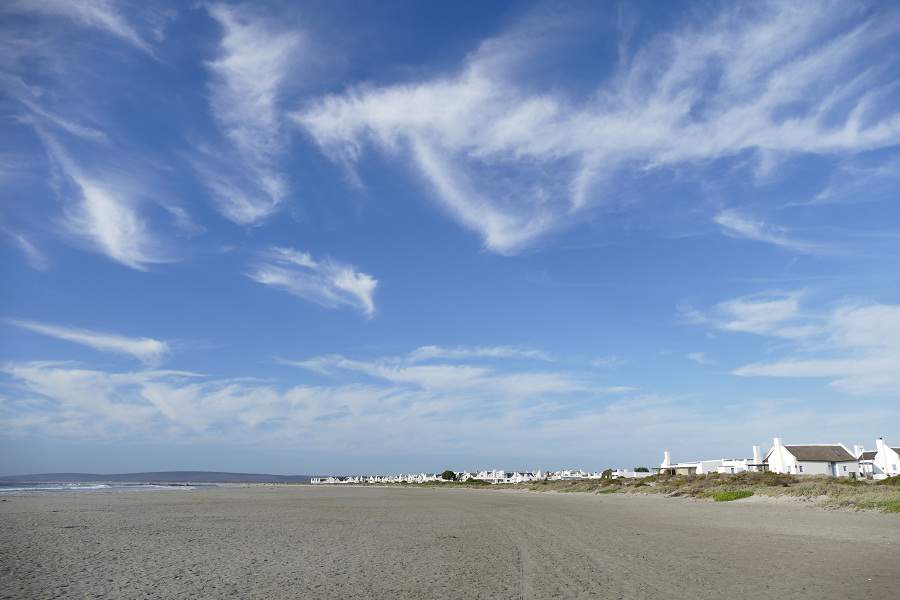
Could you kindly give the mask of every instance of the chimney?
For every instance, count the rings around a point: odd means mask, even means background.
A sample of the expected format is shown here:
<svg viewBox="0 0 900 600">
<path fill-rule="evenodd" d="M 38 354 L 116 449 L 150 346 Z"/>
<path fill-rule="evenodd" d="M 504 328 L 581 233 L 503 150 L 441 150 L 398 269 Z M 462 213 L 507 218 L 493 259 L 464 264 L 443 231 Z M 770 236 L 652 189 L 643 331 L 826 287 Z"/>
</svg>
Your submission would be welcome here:
<svg viewBox="0 0 900 600">
<path fill-rule="evenodd" d="M 864 446 L 860 445 L 854 445 L 854 455 L 858 460 L 864 451 Z"/>
<path fill-rule="evenodd" d="M 875 442 L 875 447 L 877 452 L 883 452 L 885 447 L 885 443 L 882 437 L 879 437 Z"/>
<path fill-rule="evenodd" d="M 762 460 L 760 449 L 761 446 L 755 445 L 752 447 L 753 453 L 753 464 L 761 464 Z"/>
<path fill-rule="evenodd" d="M 778 448 L 779 448 L 783 445 L 782 443 L 782 439 L 777 437 L 773 439 L 773 447 Z"/>
<path fill-rule="evenodd" d="M 661 466 L 663 467 L 667 467 L 671 466 L 670 453 L 667 449 L 664 452 L 664 457 L 663 462 Z"/>
</svg>

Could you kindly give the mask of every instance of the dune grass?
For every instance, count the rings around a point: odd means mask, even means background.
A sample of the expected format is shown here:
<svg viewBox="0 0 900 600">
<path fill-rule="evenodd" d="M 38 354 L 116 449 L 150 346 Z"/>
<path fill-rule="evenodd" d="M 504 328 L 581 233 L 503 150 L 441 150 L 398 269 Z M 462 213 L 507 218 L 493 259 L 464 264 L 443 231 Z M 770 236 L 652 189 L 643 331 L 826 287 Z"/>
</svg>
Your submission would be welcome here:
<svg viewBox="0 0 900 600">
<path fill-rule="evenodd" d="M 542 481 L 519 484 L 491 485 L 485 482 L 473 480 L 464 483 L 410 484 L 405 485 L 436 487 L 475 487 L 567 493 L 590 493 L 599 494 L 632 493 L 657 494 L 674 497 L 687 497 L 724 502 L 753 496 L 794 498 L 827 508 L 870 510 L 900 514 L 900 475 L 877 482 L 820 476 L 798 476 L 765 472 L 747 472 L 735 474 L 712 474 L 696 476 L 665 476 L 655 475 L 641 479 L 609 479 Z"/>
<path fill-rule="evenodd" d="M 735 490 L 733 491 L 723 491 L 713 492 L 711 496 L 715 502 L 724 502 L 733 501 L 746 498 L 753 496 L 753 490 Z"/>
<path fill-rule="evenodd" d="M 790 497 L 809 502 L 823 507 L 881 511 L 891 513 L 900 513 L 900 476 L 877 482 L 820 476 L 798 476 L 765 472 L 746 472 L 737 474 L 713 474 L 698 476 L 654 476 L 636 480 L 600 480 L 544 481 L 498 487 L 539 491 L 570 492 L 581 492 L 601 494 L 622 493 L 641 493 L 660 494 L 673 497 L 687 497 L 725 501 L 731 501 L 755 495 L 766 497 Z"/>
</svg>

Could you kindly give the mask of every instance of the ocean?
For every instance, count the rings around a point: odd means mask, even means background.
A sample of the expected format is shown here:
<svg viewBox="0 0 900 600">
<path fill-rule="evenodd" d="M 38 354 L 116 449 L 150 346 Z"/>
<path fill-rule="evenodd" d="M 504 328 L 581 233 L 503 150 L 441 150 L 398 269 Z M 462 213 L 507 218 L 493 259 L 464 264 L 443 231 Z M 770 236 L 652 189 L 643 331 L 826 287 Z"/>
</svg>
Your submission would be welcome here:
<svg viewBox="0 0 900 600">
<path fill-rule="evenodd" d="M 0 495 L 16 493 L 59 492 L 94 492 L 102 490 L 191 490 L 198 486 L 207 487 L 215 487 L 215 484 L 166 484 L 144 483 L 108 482 L 89 482 L 67 483 L 43 482 L 0 482 Z"/>
</svg>

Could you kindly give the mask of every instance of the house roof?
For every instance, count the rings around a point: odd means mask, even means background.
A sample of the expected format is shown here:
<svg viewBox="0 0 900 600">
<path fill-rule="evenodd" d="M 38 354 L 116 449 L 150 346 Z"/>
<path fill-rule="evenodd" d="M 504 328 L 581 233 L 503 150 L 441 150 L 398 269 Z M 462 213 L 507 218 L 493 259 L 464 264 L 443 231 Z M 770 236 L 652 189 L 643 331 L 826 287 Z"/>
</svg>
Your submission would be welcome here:
<svg viewBox="0 0 900 600">
<path fill-rule="evenodd" d="M 875 457 L 877 453 L 876 451 L 863 451 L 860 456 L 860 460 L 874 460 Z"/>
<path fill-rule="evenodd" d="M 891 449 L 900 456 L 900 448 L 895 447 Z"/>
<path fill-rule="evenodd" d="M 842 445 L 786 445 L 785 447 L 797 460 L 806 461 L 835 462 L 855 461 L 856 459 Z"/>
</svg>

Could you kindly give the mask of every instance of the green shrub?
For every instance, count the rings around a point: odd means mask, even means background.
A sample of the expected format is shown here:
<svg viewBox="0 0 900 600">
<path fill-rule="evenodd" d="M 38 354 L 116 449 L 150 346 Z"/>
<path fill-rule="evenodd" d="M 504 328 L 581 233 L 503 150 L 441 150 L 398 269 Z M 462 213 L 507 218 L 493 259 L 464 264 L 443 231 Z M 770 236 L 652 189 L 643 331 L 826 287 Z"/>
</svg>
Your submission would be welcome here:
<svg viewBox="0 0 900 600">
<path fill-rule="evenodd" d="M 877 482 L 880 485 L 896 486 L 900 486 L 900 475 L 896 475 L 894 476 L 888 477 L 884 479 Z"/>
<path fill-rule="evenodd" d="M 491 486 L 492 484 L 486 481 L 478 479 L 470 479 L 466 481 L 461 481 L 455 482 L 459 485 L 470 486 Z"/>
<path fill-rule="evenodd" d="M 719 491 L 712 494 L 713 499 L 717 502 L 724 502 L 737 500 L 753 496 L 753 491 L 749 490 L 737 490 L 733 491 Z"/>
</svg>

